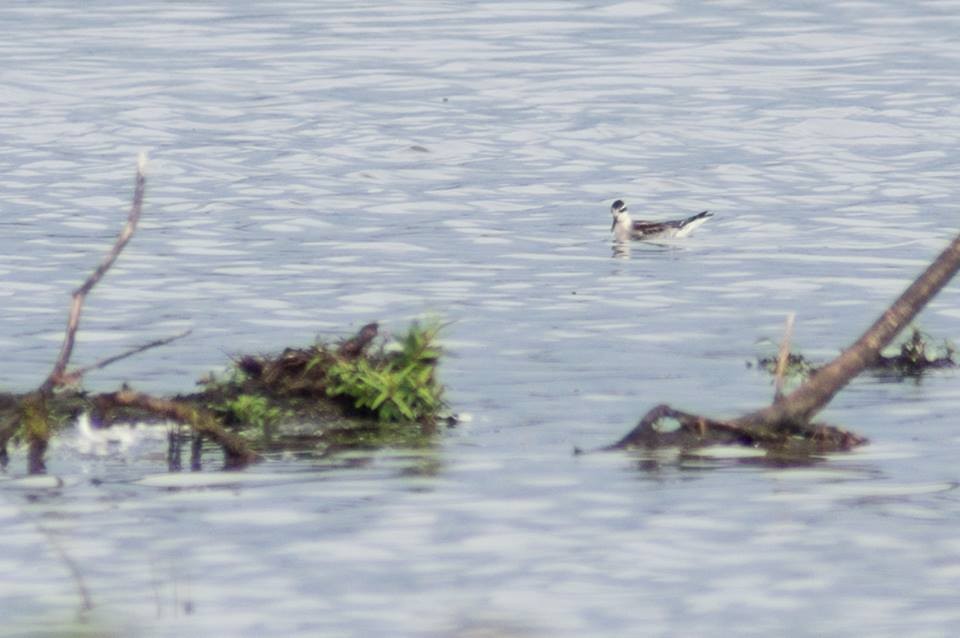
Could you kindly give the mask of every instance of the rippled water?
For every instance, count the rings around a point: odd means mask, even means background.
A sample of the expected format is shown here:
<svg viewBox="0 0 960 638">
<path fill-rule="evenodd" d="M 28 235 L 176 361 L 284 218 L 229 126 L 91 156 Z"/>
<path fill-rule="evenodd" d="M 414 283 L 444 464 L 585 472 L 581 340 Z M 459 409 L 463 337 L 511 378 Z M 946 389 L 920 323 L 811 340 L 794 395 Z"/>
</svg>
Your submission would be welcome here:
<svg viewBox="0 0 960 638">
<path fill-rule="evenodd" d="M 659 401 L 711 414 L 732 415 L 770 400 L 770 381 L 744 365 L 764 338 L 777 339 L 786 313 L 798 312 L 796 341 L 808 356 L 827 359 L 859 333 L 956 231 L 960 2 L 794 4 L 719 2 L 288 3 L 4 4 L 0 83 L 0 336 L 2 388 L 27 389 L 42 380 L 57 353 L 69 294 L 108 246 L 125 217 L 136 151 L 151 152 L 150 181 L 143 226 L 116 267 L 89 300 L 74 361 L 80 363 L 192 327 L 192 337 L 107 368 L 86 381 L 91 389 L 108 389 L 129 378 L 146 391 L 181 391 L 232 352 L 269 350 L 345 333 L 375 318 L 394 331 L 429 313 L 450 321 L 443 377 L 456 410 L 474 415 L 430 452 L 386 452 L 319 463 L 277 458 L 241 474 L 166 475 L 159 444 L 123 453 L 81 449 L 68 436 L 53 449 L 49 479 L 24 479 L 20 457 L 0 482 L 6 586 L 0 589 L 1 635 L 55 635 L 73 621 L 82 605 L 68 565 L 80 572 L 94 607 L 88 626 L 138 635 L 770 635 L 946 635 L 960 627 L 955 599 L 960 580 L 956 375 L 944 372 L 915 385 L 864 377 L 839 396 L 824 415 L 870 436 L 872 446 L 803 468 L 779 469 L 720 450 L 701 457 L 571 454 L 572 447 L 610 444 Z M 655 218 L 710 208 L 716 216 L 690 240 L 613 255 L 608 204 L 618 196 Z M 923 328 L 955 339 L 960 298 L 954 285 L 922 315 Z"/>
</svg>

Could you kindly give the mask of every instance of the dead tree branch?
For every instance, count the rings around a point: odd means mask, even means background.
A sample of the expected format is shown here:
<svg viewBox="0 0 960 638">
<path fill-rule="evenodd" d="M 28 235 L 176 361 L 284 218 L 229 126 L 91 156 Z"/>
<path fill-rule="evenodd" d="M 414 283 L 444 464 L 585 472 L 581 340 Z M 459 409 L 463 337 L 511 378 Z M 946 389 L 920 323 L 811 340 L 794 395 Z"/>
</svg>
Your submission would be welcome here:
<svg viewBox="0 0 960 638">
<path fill-rule="evenodd" d="M 867 443 L 866 439 L 846 430 L 823 424 L 810 425 L 802 437 L 774 429 L 746 428 L 734 421 L 717 420 L 678 410 L 662 403 L 648 411 L 634 429 L 616 443 L 604 449 L 675 447 L 690 448 L 708 445 L 737 445 L 775 449 L 790 453 L 807 453 L 849 449 Z"/>
<path fill-rule="evenodd" d="M 796 313 L 790 312 L 786 321 L 783 338 L 780 345 L 775 372 L 775 383 L 774 402 L 778 402 L 782 400 L 783 396 L 783 389 L 785 381 L 786 370 L 790 352 L 790 344 L 792 337 Z"/>
<path fill-rule="evenodd" d="M 960 268 L 960 234 L 900 296 L 855 343 L 815 374 L 805 383 L 781 401 L 737 419 L 738 424 L 749 427 L 757 425 L 767 428 L 783 424 L 807 423 L 818 412 L 847 384 L 880 357 L 881 352 L 916 316 L 926 305 L 952 278 Z"/>
<path fill-rule="evenodd" d="M 44 455 L 51 433 L 52 416 L 49 407 L 55 389 L 77 381 L 86 373 L 152 348 L 167 344 L 186 335 L 190 331 L 171 337 L 157 340 L 68 373 L 67 370 L 75 343 L 81 314 L 86 297 L 113 265 L 132 237 L 141 218 L 146 182 L 145 174 L 146 158 L 142 153 L 138 159 L 133 199 L 125 226 L 119 234 L 113 246 L 83 284 L 74 291 L 63 342 L 57 359 L 50 374 L 38 388 L 21 399 L 13 415 L 0 421 L 0 465 L 7 461 L 6 445 L 17 432 L 21 432 L 29 444 L 28 461 L 30 474 L 44 472 Z M 137 407 L 149 413 L 188 424 L 197 437 L 204 436 L 221 445 L 225 454 L 227 467 L 238 467 L 248 464 L 257 458 L 243 439 L 225 430 L 214 415 L 205 410 L 193 408 L 183 403 L 154 397 L 124 389 L 117 393 L 99 395 L 92 400 L 104 410 L 119 406 Z"/>
<path fill-rule="evenodd" d="M 190 334 L 193 330 L 187 330 L 173 336 L 152 341 L 117 355 L 102 359 L 91 365 L 79 368 L 68 373 L 62 374 L 61 378 L 60 385 L 68 385 L 77 382 L 88 372 L 94 370 L 101 369 L 113 363 L 153 348 L 165 345 L 177 340 L 185 337 Z"/>
<path fill-rule="evenodd" d="M 221 446 L 225 455 L 225 467 L 230 468 L 242 467 L 258 460 L 258 456 L 250 449 L 244 439 L 228 431 L 221 426 L 216 416 L 205 410 L 195 408 L 178 401 L 160 398 L 125 389 L 115 393 L 97 395 L 96 400 L 99 409 L 104 411 L 117 407 L 135 407 L 149 412 L 161 418 L 186 424 L 198 435 L 208 438 Z"/>
<path fill-rule="evenodd" d="M 146 163 L 146 154 L 141 154 L 138 159 L 134 194 L 127 222 L 112 248 L 94 271 L 81 286 L 74 291 L 63 343 L 58 357 L 51 373 L 39 388 L 41 392 L 48 393 L 63 383 L 65 371 L 72 354 L 83 305 L 87 295 L 111 267 L 134 234 L 141 215 L 146 183 L 145 173 Z"/>
<path fill-rule="evenodd" d="M 45 470 L 44 456 L 51 433 L 51 419 L 47 404 L 55 388 L 64 384 L 65 372 L 73 350 L 83 304 L 87 295 L 114 263 L 134 233 L 141 214 L 146 183 L 145 174 L 146 156 L 142 153 L 138 159 L 133 200 L 127 222 L 112 248 L 94 271 L 81 286 L 74 291 L 63 343 L 58 357 L 50 374 L 40 386 L 21 401 L 15 417 L 8 423 L 4 423 L 0 436 L 0 461 L 6 460 L 6 444 L 17 431 L 23 432 L 28 444 L 28 465 L 30 473 L 41 473 Z"/>
<path fill-rule="evenodd" d="M 787 448 L 799 440 L 811 442 L 820 450 L 842 450 L 866 443 L 867 439 L 851 432 L 825 425 L 811 423 L 811 419 L 830 402 L 837 393 L 866 368 L 879 359 L 882 350 L 901 332 L 960 269 L 960 234 L 870 327 L 856 342 L 790 394 L 774 401 L 770 406 L 731 420 L 719 421 L 679 411 L 665 405 L 656 406 L 643 417 L 636 427 L 618 442 L 606 449 L 619 449 L 636 446 L 652 447 L 678 445 L 688 446 L 721 443 L 738 443 L 757 446 Z M 673 430 L 664 427 L 664 419 L 674 419 Z M 780 360 L 785 357 L 782 347 Z"/>
</svg>

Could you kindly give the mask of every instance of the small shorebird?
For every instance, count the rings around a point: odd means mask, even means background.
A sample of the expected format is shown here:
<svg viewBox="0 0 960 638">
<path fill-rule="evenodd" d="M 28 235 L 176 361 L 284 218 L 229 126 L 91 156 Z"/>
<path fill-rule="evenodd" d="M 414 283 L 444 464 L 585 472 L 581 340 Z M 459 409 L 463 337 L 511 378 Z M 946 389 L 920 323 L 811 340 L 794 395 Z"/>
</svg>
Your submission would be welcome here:
<svg viewBox="0 0 960 638">
<path fill-rule="evenodd" d="M 627 206 L 623 201 L 618 199 L 611 205 L 611 211 L 613 218 L 611 229 L 614 233 L 616 241 L 625 241 L 629 239 L 643 240 L 673 238 L 681 238 L 686 236 L 705 222 L 713 214 L 707 211 L 702 212 L 684 219 L 659 222 L 639 220 L 633 221 L 629 215 Z"/>
</svg>

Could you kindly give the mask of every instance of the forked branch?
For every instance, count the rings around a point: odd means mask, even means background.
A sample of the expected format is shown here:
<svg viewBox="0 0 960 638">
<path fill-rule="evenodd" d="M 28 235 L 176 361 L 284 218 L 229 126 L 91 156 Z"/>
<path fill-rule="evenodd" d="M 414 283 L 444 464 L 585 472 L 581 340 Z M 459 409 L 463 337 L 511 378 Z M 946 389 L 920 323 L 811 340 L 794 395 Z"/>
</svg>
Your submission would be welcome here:
<svg viewBox="0 0 960 638">
<path fill-rule="evenodd" d="M 31 474 L 44 471 L 44 455 L 51 431 L 51 418 L 48 403 L 57 388 L 77 381 L 86 373 L 154 347 L 167 344 L 186 335 L 189 331 L 175 336 L 154 341 L 68 373 L 67 370 L 75 343 L 83 307 L 86 297 L 113 265 L 134 234 L 141 216 L 146 183 L 145 173 L 146 157 L 142 153 L 138 159 L 133 199 L 126 223 L 109 252 L 81 286 L 74 291 L 63 342 L 57 359 L 50 374 L 38 389 L 21 400 L 16 414 L 0 422 L 0 463 L 6 463 L 6 444 L 17 431 L 23 432 L 29 444 L 29 464 Z M 253 461 L 257 458 L 243 439 L 223 429 L 216 417 L 207 411 L 195 409 L 176 401 L 158 398 L 124 389 L 114 394 L 99 395 L 93 399 L 105 409 L 113 407 L 136 407 L 155 415 L 189 424 L 197 436 L 211 439 L 223 446 L 227 467 L 238 467 Z"/>
<path fill-rule="evenodd" d="M 84 302 L 87 295 L 111 267 L 134 234 L 141 215 L 146 183 L 145 173 L 146 165 L 146 155 L 142 152 L 138 158 L 134 194 L 127 222 L 110 251 L 82 285 L 74 291 L 63 343 L 59 354 L 52 371 L 39 389 L 43 393 L 48 393 L 58 386 L 64 383 L 65 371 L 72 354 Z"/>
<path fill-rule="evenodd" d="M 99 360 L 93 364 L 79 368 L 70 372 L 66 372 L 61 375 L 59 385 L 68 385 L 78 381 L 88 372 L 94 370 L 101 369 L 113 363 L 153 348 L 159 347 L 173 342 L 189 335 L 193 330 L 187 330 L 173 336 L 155 340 L 119 354 Z"/>
</svg>

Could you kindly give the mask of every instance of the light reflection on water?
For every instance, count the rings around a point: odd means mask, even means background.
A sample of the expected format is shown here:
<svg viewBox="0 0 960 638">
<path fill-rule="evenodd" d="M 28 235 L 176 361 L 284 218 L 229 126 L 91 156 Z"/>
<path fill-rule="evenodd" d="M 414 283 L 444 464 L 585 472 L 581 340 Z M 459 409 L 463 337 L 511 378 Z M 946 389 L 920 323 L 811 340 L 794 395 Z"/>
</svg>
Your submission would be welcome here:
<svg viewBox="0 0 960 638">
<path fill-rule="evenodd" d="M 826 414 L 872 437 L 864 451 L 789 470 L 721 456 L 569 455 L 616 440 L 655 402 L 726 416 L 770 400 L 769 380 L 744 366 L 762 338 L 778 339 L 786 313 L 798 312 L 796 343 L 808 353 L 826 359 L 854 337 L 944 244 L 955 227 L 957 20 L 940 2 L 900 5 L 843 2 L 763 12 L 745 1 L 694 9 L 678 3 L 409 5 L 368 2 L 344 7 L 290 1 L 268 7 L 160 5 L 121 8 L 6 6 L 0 137 L 0 346 L 11 364 L 0 371 L 3 387 L 30 388 L 44 376 L 56 353 L 69 297 L 122 225 L 136 150 L 152 152 L 143 228 L 89 302 L 74 361 L 89 362 L 127 347 L 193 327 L 192 337 L 113 366 L 87 381 L 96 390 L 133 378 L 145 390 L 180 391 L 231 352 L 268 350 L 344 333 L 376 318 L 393 331 L 430 312 L 450 321 L 444 377 L 456 408 L 475 415 L 428 453 L 382 454 L 336 465 L 277 458 L 240 476 L 167 476 L 155 449 L 136 457 L 85 457 L 65 443 L 50 458 L 60 487 L 0 480 L 7 547 L 3 573 L 19 575 L 0 595 L 6 632 L 63 621 L 77 609 L 73 587 L 49 540 L 52 533 L 83 570 L 101 619 L 152 633 L 387 635 L 465 635 L 493 628 L 510 635 L 659 635 L 716 633 L 942 634 L 960 622 L 952 598 L 958 582 L 956 439 L 946 435 L 957 407 L 954 374 L 942 374 L 914 386 L 859 379 Z M 653 217 L 710 209 L 716 216 L 687 241 L 615 253 L 609 237 L 609 202 L 618 196 Z M 925 330 L 950 338 L 958 294 L 948 288 L 921 318 Z"/>
</svg>

